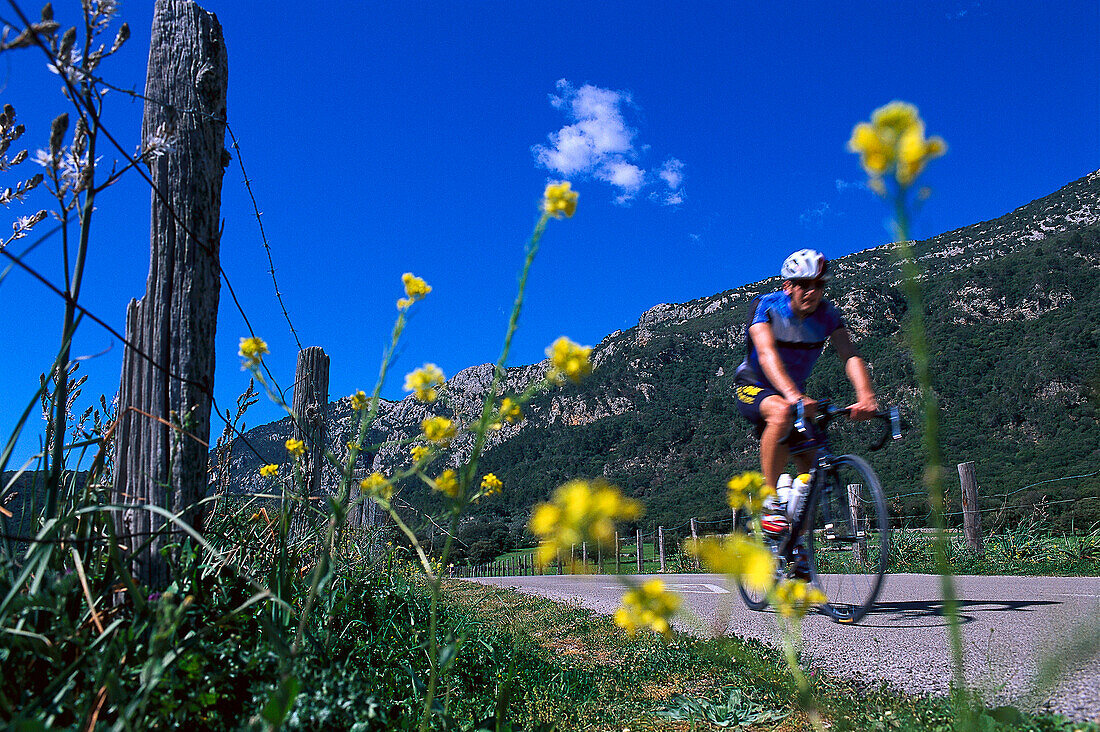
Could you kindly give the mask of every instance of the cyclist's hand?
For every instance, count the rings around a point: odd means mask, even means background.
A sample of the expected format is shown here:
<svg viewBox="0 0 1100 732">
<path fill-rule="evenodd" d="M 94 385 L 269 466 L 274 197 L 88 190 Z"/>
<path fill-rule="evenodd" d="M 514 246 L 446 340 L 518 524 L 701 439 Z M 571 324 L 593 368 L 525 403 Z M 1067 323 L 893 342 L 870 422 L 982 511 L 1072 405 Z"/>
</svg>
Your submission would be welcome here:
<svg viewBox="0 0 1100 732">
<path fill-rule="evenodd" d="M 811 420 L 815 417 L 818 401 L 805 395 L 803 395 L 798 398 L 793 400 L 788 400 L 792 407 L 795 407 L 800 400 L 803 405 L 804 412 L 806 419 Z"/>
<path fill-rule="evenodd" d="M 871 419 L 879 412 L 879 407 L 876 398 L 872 395 L 856 402 L 848 406 L 850 419 L 857 421 Z"/>
</svg>

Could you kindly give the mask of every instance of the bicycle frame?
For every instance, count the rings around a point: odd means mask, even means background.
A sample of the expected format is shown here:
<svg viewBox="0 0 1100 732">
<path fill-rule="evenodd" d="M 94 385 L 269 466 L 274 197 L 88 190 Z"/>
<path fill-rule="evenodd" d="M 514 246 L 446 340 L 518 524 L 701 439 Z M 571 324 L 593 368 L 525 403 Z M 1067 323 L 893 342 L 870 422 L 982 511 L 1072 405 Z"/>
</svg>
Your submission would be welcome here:
<svg viewBox="0 0 1100 732">
<path fill-rule="evenodd" d="M 793 555 L 793 548 L 802 540 L 808 518 L 807 509 L 822 492 L 829 489 L 827 477 L 836 459 L 827 441 L 827 425 L 840 416 L 848 414 L 848 410 L 832 406 L 826 399 L 818 403 L 819 415 L 813 420 L 807 418 L 801 401 L 795 407 L 795 420 L 787 439 L 796 434 L 803 438 L 791 450 L 791 455 L 815 451 L 815 460 L 810 472 L 811 479 L 805 494 L 801 499 L 789 531 L 778 547 L 778 555 L 789 560 Z M 889 438 L 895 440 L 900 439 L 902 427 L 899 410 L 895 407 L 877 414 L 875 418 L 885 421 L 883 437 L 867 449 L 874 451 L 881 449 Z M 843 520 L 847 517 L 832 517 L 830 509 L 830 501 L 822 501 L 826 532 L 832 527 L 837 519 Z"/>
</svg>

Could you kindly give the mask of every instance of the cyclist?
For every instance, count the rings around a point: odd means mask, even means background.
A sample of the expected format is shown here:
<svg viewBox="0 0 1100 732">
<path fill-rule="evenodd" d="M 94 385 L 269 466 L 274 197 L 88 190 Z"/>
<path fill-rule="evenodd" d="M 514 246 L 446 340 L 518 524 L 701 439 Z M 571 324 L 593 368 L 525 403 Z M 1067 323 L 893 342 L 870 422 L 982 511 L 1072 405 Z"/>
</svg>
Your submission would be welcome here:
<svg viewBox="0 0 1100 732">
<path fill-rule="evenodd" d="M 767 485 L 774 489 L 788 462 L 789 450 L 786 440 L 794 421 L 792 406 L 802 402 L 807 418 L 812 418 L 817 401 L 804 393 L 804 385 L 827 340 L 832 343 L 844 365 L 846 375 L 856 392 L 856 402 L 849 406 L 851 419 L 871 419 L 879 409 L 866 364 L 854 346 L 839 310 L 830 302 L 823 299 L 824 289 L 831 276 L 828 270 L 828 260 L 817 250 L 803 249 L 791 254 L 782 264 L 781 275 L 784 279 L 781 290 L 760 296 L 755 301 L 746 334 L 748 354 L 735 373 L 735 392 L 739 412 L 755 425 L 760 441 L 760 466 Z M 786 519 L 781 512 L 766 515 L 764 529 L 770 533 L 781 533 L 786 527 Z M 796 546 L 794 574 L 808 580 L 808 566 L 802 546 Z M 800 473 L 808 473 L 812 466 L 813 453 L 807 452 L 793 456 Z"/>
</svg>

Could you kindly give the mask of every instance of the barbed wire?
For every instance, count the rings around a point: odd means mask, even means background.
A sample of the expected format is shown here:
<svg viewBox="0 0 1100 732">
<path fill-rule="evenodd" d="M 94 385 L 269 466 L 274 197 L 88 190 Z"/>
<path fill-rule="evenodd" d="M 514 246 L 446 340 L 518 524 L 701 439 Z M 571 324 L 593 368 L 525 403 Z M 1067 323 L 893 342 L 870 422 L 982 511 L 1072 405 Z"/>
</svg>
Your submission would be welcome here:
<svg viewBox="0 0 1100 732">
<path fill-rule="evenodd" d="M 148 96 L 133 89 L 121 87 L 110 82 L 103 77 L 81 68 L 80 73 L 95 84 L 146 103 L 152 103 L 181 115 L 190 115 L 204 118 L 224 125 L 231 139 L 233 148 L 237 153 L 236 159 L 243 177 L 243 182 L 251 202 L 261 238 L 270 266 L 269 272 L 272 280 L 276 297 L 297 346 L 301 351 L 302 345 L 283 300 L 275 274 L 275 269 L 269 243 L 263 225 L 260 210 L 252 188 L 251 181 L 244 166 L 240 146 L 228 120 L 200 109 L 180 107 L 158 98 Z M 223 276 L 252 336 L 255 334 L 235 295 L 231 283 L 218 261 L 219 274 Z M 107 137 L 131 166 L 137 168 L 137 162 L 128 155 L 108 132 Z M 178 217 L 174 217 L 175 222 L 183 226 L 186 233 L 209 254 L 214 254 L 184 226 Z M 42 42 L 36 31 L 31 33 L 35 42 L 51 60 L 57 62 Z M 21 10 L 11 2 L 25 27 L 34 29 Z M 77 96 L 71 82 L 65 74 L 60 74 L 72 95 Z M 96 120 L 98 127 L 102 128 L 102 122 L 93 110 L 88 110 Z M 142 173 L 151 186 L 153 182 Z M 162 203 L 169 204 L 160 196 Z M 10 25 L 0 17 L 0 21 Z"/>
<path fill-rule="evenodd" d="M 230 279 L 212 248 L 198 237 L 182 219 L 175 207 L 141 167 L 138 160 L 128 154 L 96 112 L 78 92 L 67 74 L 60 73 L 79 115 L 93 119 L 96 130 L 104 135 L 131 168 L 135 169 L 150 187 L 175 224 L 179 226 L 188 238 L 214 259 L 220 278 L 224 281 L 236 308 L 251 336 L 255 337 L 255 330 L 237 295 Z M 211 399 L 211 403 L 220 420 L 260 459 L 264 459 L 243 433 L 224 416 L 210 386 L 185 378 L 162 365 L 119 333 L 97 316 L 24 262 L 5 250 L 0 250 L 9 259 L 91 320 L 102 327 L 111 335 L 156 369 L 170 378 L 193 387 Z M 273 261 L 255 197 L 240 154 L 240 146 L 227 120 L 196 109 L 185 109 L 113 84 L 81 68 L 80 73 L 104 87 L 172 110 L 177 113 L 201 116 L 224 124 L 231 138 L 260 229 L 261 239 L 271 265 L 270 271 L 277 299 L 289 326 L 293 337 L 300 350 L 301 343 L 282 298 L 275 275 Z M 29 34 L 35 44 L 52 61 L 56 61 L 36 31 Z M 20 8 L 12 2 L 12 6 L 25 27 L 34 29 Z M 282 392 L 274 375 L 267 366 L 262 364 L 275 390 Z M 56 227 L 36 242 L 35 246 L 53 235 L 60 227 Z M 292 418 L 297 424 L 297 416 L 292 414 Z"/>
</svg>

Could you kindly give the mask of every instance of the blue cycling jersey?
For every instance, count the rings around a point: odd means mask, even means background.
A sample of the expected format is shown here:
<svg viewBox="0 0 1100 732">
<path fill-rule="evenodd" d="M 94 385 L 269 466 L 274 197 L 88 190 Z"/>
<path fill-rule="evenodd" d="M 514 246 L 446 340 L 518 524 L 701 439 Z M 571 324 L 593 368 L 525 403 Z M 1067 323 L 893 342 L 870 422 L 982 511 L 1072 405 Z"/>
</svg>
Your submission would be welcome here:
<svg viewBox="0 0 1100 732">
<path fill-rule="evenodd" d="M 748 325 L 765 322 L 770 324 L 779 356 L 788 374 L 801 391 L 829 336 L 839 328 L 844 326 L 844 321 L 838 309 L 830 302 L 823 300 L 814 312 L 802 319 L 793 312 L 789 295 L 782 290 L 758 297 L 753 316 Z M 743 383 L 747 382 L 775 388 L 765 376 L 758 359 L 757 351 L 746 328 L 746 339 L 749 349 L 748 355 L 736 371 L 736 381 Z"/>
</svg>

